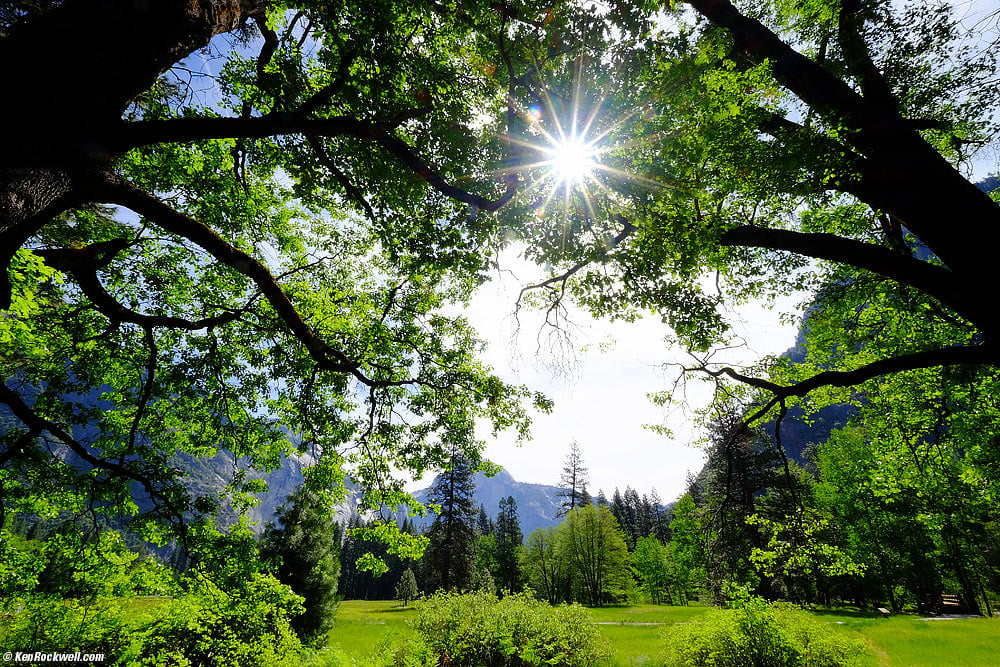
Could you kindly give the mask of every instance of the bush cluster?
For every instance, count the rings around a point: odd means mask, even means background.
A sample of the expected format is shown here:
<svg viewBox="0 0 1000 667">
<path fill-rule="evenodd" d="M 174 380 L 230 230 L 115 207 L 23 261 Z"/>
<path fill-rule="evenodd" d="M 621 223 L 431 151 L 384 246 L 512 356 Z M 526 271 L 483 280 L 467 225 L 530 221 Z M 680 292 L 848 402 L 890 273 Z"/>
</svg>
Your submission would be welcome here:
<svg viewBox="0 0 1000 667">
<path fill-rule="evenodd" d="M 712 610 L 686 624 L 676 626 L 665 632 L 667 646 L 664 665 L 690 667 L 868 667 L 876 664 L 875 657 L 863 642 L 818 621 L 802 610 L 787 603 L 768 603 L 758 597 L 741 600 L 734 608 Z"/>
<path fill-rule="evenodd" d="M 90 543 L 71 531 L 54 536 L 44 543 L 24 540 L 3 531 L 0 537 L 0 646 L 9 651 L 65 651 L 70 648 L 86 653 L 104 653 L 112 664 L 176 666 L 205 664 L 219 667 L 251 665 L 298 665 L 302 645 L 290 622 L 303 611 L 302 598 L 272 575 L 259 572 L 258 563 L 251 557 L 230 557 L 240 553 L 224 544 L 226 540 L 254 548 L 252 537 L 235 531 L 216 540 L 216 565 L 203 564 L 179 580 L 169 569 L 152 559 L 141 559 L 126 548 L 119 534 L 108 531 Z M 135 602 L 141 596 L 154 596 L 150 611 L 139 612 Z"/>
<path fill-rule="evenodd" d="M 383 664 L 398 667 L 447 664 L 456 667 L 501 667 L 531 665 L 548 665 L 566 667 L 590 667 L 610 657 L 610 646 L 599 633 L 588 613 L 578 605 L 555 607 L 534 598 L 528 593 L 510 594 L 501 599 L 490 593 L 477 592 L 468 594 L 439 593 L 429 598 L 413 624 L 418 638 L 388 648 L 382 656 Z"/>
<path fill-rule="evenodd" d="M 208 664 L 219 666 L 266 665 L 298 665 L 302 647 L 290 624 L 290 618 L 301 611 L 301 599 L 270 575 L 257 574 L 239 590 L 225 592 L 209 582 L 192 583 L 188 591 L 174 598 L 164 598 L 149 617 L 135 619 L 127 610 L 128 601 L 116 598 L 102 598 L 92 601 L 65 599 L 50 595 L 25 598 L 0 630 L 0 642 L 6 649 L 22 651 L 65 651 L 68 647 L 88 653 L 104 653 L 114 659 L 114 664 L 173 666 Z"/>
</svg>

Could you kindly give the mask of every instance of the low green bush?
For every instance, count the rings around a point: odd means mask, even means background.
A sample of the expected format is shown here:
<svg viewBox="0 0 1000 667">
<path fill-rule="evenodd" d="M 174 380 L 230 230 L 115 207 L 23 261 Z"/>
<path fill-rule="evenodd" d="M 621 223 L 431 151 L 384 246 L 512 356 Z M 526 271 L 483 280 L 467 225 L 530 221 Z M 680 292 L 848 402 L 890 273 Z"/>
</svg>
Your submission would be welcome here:
<svg viewBox="0 0 1000 667">
<path fill-rule="evenodd" d="M 143 661 L 139 664 L 162 666 L 210 664 L 220 667 L 250 665 L 297 665 L 302 646 L 291 626 L 290 618 L 302 611 L 301 598 L 271 575 L 255 574 L 237 591 L 223 591 L 210 581 L 198 581 L 188 593 L 159 609 L 154 620 L 138 631 L 143 638 Z"/>
<path fill-rule="evenodd" d="M 348 654 L 339 646 L 329 646 L 320 648 L 306 647 L 301 654 L 300 659 L 299 667 L 354 667 L 354 663 Z"/>
<path fill-rule="evenodd" d="M 438 593 L 428 599 L 413 625 L 418 634 L 417 639 L 389 647 L 382 655 L 382 664 L 397 667 L 446 664 L 456 667 L 500 667 L 530 665 L 548 665 L 566 667 L 589 667 L 607 660 L 610 655 L 609 645 L 599 632 L 586 610 L 578 606 L 553 607 L 526 594 L 510 594 L 501 599 L 490 593 L 478 592 L 465 594 Z"/>
<path fill-rule="evenodd" d="M 0 644 L 5 650 L 25 652 L 44 651 L 64 652 L 69 650 L 118 656 L 131 653 L 131 648 L 136 642 L 126 615 L 117 600 L 100 599 L 95 601 L 67 599 L 52 595 L 37 595 L 15 600 L 0 627 Z"/>
<path fill-rule="evenodd" d="M 866 667 L 877 664 L 874 656 L 862 641 L 817 620 L 804 611 L 786 603 L 769 604 L 760 598 L 747 598 L 738 602 L 735 608 L 712 610 L 686 624 L 676 626 L 664 632 L 667 643 L 664 665 L 698 667 Z"/>
</svg>

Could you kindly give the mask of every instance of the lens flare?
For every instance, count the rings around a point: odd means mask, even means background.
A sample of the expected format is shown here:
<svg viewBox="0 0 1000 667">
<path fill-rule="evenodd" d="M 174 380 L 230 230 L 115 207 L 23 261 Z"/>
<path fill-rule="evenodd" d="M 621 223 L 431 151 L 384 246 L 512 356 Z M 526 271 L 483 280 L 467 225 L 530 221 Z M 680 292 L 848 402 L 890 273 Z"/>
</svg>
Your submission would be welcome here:
<svg viewBox="0 0 1000 667">
<path fill-rule="evenodd" d="M 557 184 L 568 186 L 578 185 L 586 181 L 597 166 L 595 149 L 581 137 L 569 137 L 564 140 L 555 142 L 549 150 L 552 156 L 551 165 Z"/>
</svg>

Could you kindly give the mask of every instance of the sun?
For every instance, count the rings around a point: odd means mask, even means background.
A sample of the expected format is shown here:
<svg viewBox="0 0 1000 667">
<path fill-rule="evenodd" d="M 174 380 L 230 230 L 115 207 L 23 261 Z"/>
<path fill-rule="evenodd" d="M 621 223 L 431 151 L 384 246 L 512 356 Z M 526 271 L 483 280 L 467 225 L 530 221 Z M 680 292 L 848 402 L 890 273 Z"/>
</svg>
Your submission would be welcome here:
<svg viewBox="0 0 1000 667">
<path fill-rule="evenodd" d="M 551 169 L 557 185 L 568 187 L 578 186 L 587 181 L 598 167 L 595 147 L 581 136 L 571 136 L 553 142 L 551 147 L 547 147 L 545 151 L 551 156 Z"/>
<path fill-rule="evenodd" d="M 641 105 L 612 119 L 606 113 L 606 98 L 587 93 L 581 72 L 577 70 L 571 96 L 554 96 L 543 90 L 536 105 L 521 108 L 517 113 L 523 123 L 508 123 L 509 127 L 517 128 L 517 133 L 504 135 L 504 139 L 512 146 L 509 163 L 495 173 L 509 176 L 513 174 L 525 180 L 526 186 L 521 189 L 521 196 L 533 210 L 536 217 L 542 217 L 555 206 L 566 212 L 581 212 L 589 220 L 599 214 L 602 204 L 609 196 L 613 197 L 617 182 L 636 179 L 632 175 L 615 166 L 615 155 L 623 146 L 620 135 L 622 128 L 647 106 Z"/>
</svg>

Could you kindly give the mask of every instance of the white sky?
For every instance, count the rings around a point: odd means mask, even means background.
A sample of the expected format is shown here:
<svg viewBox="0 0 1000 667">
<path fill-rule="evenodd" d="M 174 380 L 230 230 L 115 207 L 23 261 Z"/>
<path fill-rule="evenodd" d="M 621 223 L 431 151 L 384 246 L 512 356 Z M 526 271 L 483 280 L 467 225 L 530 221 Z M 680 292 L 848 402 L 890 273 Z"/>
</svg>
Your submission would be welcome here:
<svg viewBox="0 0 1000 667">
<path fill-rule="evenodd" d="M 680 349 L 670 349 L 664 341 L 669 329 L 652 316 L 635 323 L 612 323 L 594 320 L 578 310 L 571 317 L 579 327 L 574 338 L 576 353 L 570 373 L 552 367 L 558 356 L 546 349 L 538 350 L 539 312 L 522 310 L 520 333 L 516 332 L 512 315 L 520 286 L 542 275 L 510 251 L 501 263 L 516 276 L 504 272 L 478 292 L 466 314 L 490 347 L 482 356 L 504 380 L 524 384 L 556 401 L 552 414 L 535 414 L 531 441 L 517 447 L 513 435 L 505 434 L 494 440 L 485 427 L 480 434 L 487 442 L 487 457 L 506 468 L 517 481 L 557 485 L 568 448 L 574 439 L 579 443 L 589 472 L 589 491 L 594 495 L 602 488 L 609 497 L 615 488 L 634 487 L 641 495 L 655 487 L 663 501 L 672 501 L 684 491 L 687 473 L 700 470 L 704 453 L 693 444 L 698 438 L 690 419 L 692 411 L 708 403 L 709 387 L 695 378 L 687 384 L 688 409 L 660 408 L 651 402 L 646 394 L 669 389 L 678 371 L 663 368 L 663 363 L 691 361 Z M 737 315 L 744 321 L 733 324 L 749 345 L 727 357 L 727 361 L 750 363 L 767 354 L 781 354 L 794 343 L 797 327 L 779 325 L 779 313 L 793 311 L 800 298 L 789 298 L 770 311 L 758 306 L 742 308 Z M 674 435 L 665 437 L 643 427 L 647 424 L 665 424 Z"/>
</svg>

